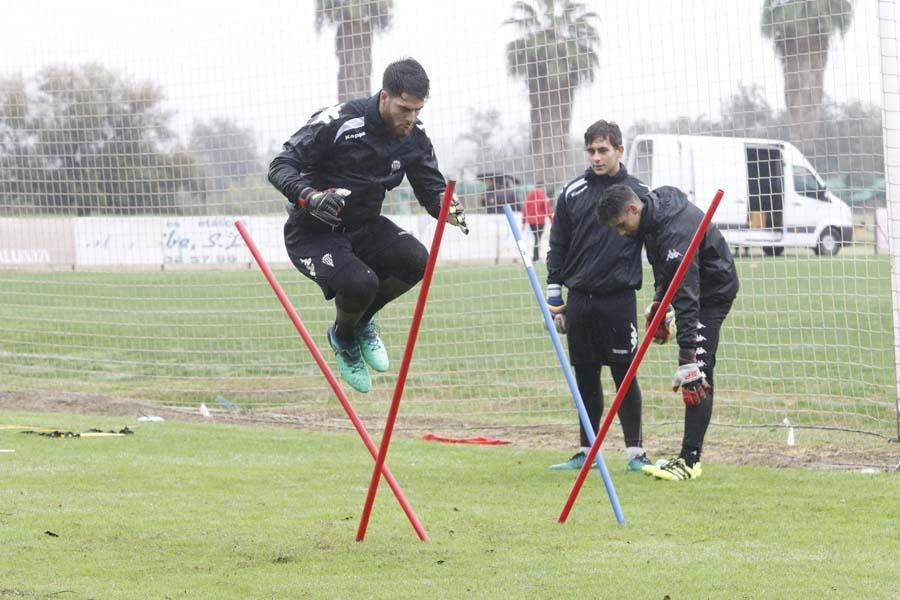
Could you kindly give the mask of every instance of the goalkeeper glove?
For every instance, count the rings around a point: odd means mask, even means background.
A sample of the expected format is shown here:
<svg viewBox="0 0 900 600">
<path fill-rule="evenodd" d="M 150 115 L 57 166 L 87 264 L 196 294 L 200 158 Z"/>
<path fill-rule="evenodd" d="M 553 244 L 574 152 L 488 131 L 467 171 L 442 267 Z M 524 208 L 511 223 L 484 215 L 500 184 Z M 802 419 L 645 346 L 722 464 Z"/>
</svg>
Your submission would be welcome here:
<svg viewBox="0 0 900 600">
<path fill-rule="evenodd" d="M 349 190 L 341 188 L 333 188 L 323 191 L 318 191 L 308 187 L 303 189 L 298 199 L 297 204 L 315 218 L 334 228 L 341 224 L 341 212 L 345 205 L 345 198 L 351 194 Z"/>
<path fill-rule="evenodd" d="M 558 333 L 562 334 L 566 334 L 566 306 L 562 297 L 561 284 L 550 284 L 547 286 L 546 299 L 547 304 L 550 312 L 553 317 L 554 325 Z"/>
<path fill-rule="evenodd" d="M 467 236 L 469 232 L 465 218 L 465 212 L 463 207 L 454 193 L 451 199 L 447 220 L 447 223 L 457 227 Z"/>
<path fill-rule="evenodd" d="M 696 361 L 696 350 L 681 348 L 679 352 L 679 366 L 672 380 L 672 386 L 673 392 L 677 392 L 680 387 L 682 394 L 682 400 L 686 405 L 693 406 L 700 404 L 706 397 L 710 387 L 706 380 L 705 375 L 700 370 Z"/>
<path fill-rule="evenodd" d="M 675 316 L 674 309 L 669 305 L 662 320 L 653 334 L 653 342 L 659 344 L 664 344 L 668 341 L 669 337 L 674 335 L 676 331 Z M 647 308 L 644 313 L 645 319 L 645 329 L 648 328 L 660 305 L 660 301 L 653 301 Z"/>
</svg>

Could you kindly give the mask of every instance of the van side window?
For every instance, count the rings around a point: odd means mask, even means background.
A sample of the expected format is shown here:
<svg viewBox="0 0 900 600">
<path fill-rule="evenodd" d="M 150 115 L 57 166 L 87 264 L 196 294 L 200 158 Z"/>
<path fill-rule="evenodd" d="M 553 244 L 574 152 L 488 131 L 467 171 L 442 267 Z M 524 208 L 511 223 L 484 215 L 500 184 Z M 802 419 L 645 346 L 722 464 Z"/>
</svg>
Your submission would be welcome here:
<svg viewBox="0 0 900 600">
<path fill-rule="evenodd" d="M 636 177 L 649 186 L 653 188 L 652 176 L 653 140 L 645 140 L 640 140 L 635 149 L 634 172 L 631 174 Z"/>
<path fill-rule="evenodd" d="M 807 168 L 800 166 L 793 166 L 793 178 L 795 191 L 800 194 L 812 198 L 822 200 L 826 199 L 824 186 L 821 185 L 813 173 Z"/>
</svg>

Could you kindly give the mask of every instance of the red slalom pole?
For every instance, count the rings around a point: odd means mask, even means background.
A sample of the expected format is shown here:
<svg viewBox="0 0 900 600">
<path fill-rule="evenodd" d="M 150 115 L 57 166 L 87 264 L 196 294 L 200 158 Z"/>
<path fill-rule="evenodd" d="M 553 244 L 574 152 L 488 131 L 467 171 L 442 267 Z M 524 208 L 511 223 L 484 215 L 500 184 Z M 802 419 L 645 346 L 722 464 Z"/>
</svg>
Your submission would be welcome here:
<svg viewBox="0 0 900 600">
<path fill-rule="evenodd" d="M 236 221 L 235 225 L 263 273 L 332 389 L 341 405 L 373 458 L 378 459 L 378 450 L 347 397 L 286 295 L 241 221 Z M 429 537 L 387 466 L 381 461 L 377 473 L 382 473 L 420 539 L 425 542 Z"/>
<path fill-rule="evenodd" d="M 408 337 L 392 400 L 381 441 L 358 530 L 356 540 L 360 542 L 364 540 L 379 481 L 379 472 L 386 457 L 404 386 L 415 345 L 421 320 L 423 316 L 428 293 L 436 263 L 438 253 L 455 187 L 455 180 L 448 180 L 437 221 L 431 248 Z"/>
<path fill-rule="evenodd" d="M 720 188 L 716 193 L 709 208 L 700 223 L 660 303 L 660 308 L 651 321 L 635 356 L 618 389 L 613 402 L 580 471 L 559 517 L 557 522 L 564 523 L 567 518 L 605 437 L 642 360 L 653 338 L 653 332 L 657 329 L 665 315 L 665 311 L 677 291 L 716 210 L 724 194 Z"/>
</svg>

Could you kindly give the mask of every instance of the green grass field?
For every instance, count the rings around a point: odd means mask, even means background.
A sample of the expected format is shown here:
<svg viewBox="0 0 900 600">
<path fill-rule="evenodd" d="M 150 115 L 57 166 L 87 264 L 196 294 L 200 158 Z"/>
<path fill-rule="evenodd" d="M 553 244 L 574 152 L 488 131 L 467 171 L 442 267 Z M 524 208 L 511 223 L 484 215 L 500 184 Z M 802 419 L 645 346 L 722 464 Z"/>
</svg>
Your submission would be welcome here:
<svg viewBox="0 0 900 600">
<path fill-rule="evenodd" d="M 566 524 L 555 522 L 574 480 L 574 473 L 551 473 L 545 466 L 559 454 L 516 446 L 475 447 L 396 439 L 387 460 L 431 537 L 428 543 L 420 542 L 385 484 L 381 485 L 365 542 L 354 541 L 373 462 L 354 435 L 313 433 L 281 428 L 167 422 L 144 424 L 120 418 L 0 411 L 0 423 L 72 429 L 137 427 L 134 436 L 81 439 L 51 439 L 0 429 L 0 457 L 0 598 L 153 599 L 362 598 L 753 598 L 899 598 L 897 559 L 900 553 L 900 477 L 890 474 L 708 465 L 698 482 L 668 483 L 618 471 L 620 464 L 608 461 L 627 522 L 623 528 L 616 523 L 599 477 L 592 472 Z"/>
<path fill-rule="evenodd" d="M 259 271 L 183 271 L 179 272 L 0 272 L 0 370 L 5 374 L 1 389 L 39 393 L 70 392 L 132 397 L 185 406 L 208 402 L 220 394 L 246 408 L 287 406 L 326 414 L 333 407 L 325 382 Z M 725 424 L 779 424 L 786 417 L 796 424 L 853 429 L 897 438 L 896 388 L 891 318 L 889 264 L 886 257 L 846 253 L 823 260 L 805 251 L 792 251 L 779 258 L 737 259 L 743 289 L 723 331 L 716 376 L 717 398 L 716 419 Z M 442 266 L 436 273 L 404 397 L 406 414 L 487 423 L 519 424 L 569 421 L 572 403 L 521 264 L 480 266 Z M 360 411 L 370 415 L 384 415 L 407 334 L 416 294 L 408 294 L 382 311 L 382 333 L 395 361 L 390 374 L 378 376 Z M 648 422 L 678 419 L 679 405 L 667 389 L 675 359 L 673 346 L 652 346 L 639 372 Z M 278 276 L 316 341 L 331 360 L 323 335 L 333 310 L 314 286 L 292 270 L 278 270 Z M 639 294 L 639 313 L 650 297 L 649 282 Z"/>
</svg>

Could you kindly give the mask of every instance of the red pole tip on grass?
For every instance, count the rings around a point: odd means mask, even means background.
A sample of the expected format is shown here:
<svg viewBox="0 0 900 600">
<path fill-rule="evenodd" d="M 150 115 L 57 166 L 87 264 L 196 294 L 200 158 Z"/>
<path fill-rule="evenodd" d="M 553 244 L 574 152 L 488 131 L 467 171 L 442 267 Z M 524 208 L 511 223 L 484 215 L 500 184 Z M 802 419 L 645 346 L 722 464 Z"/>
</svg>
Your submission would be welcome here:
<svg viewBox="0 0 900 600">
<path fill-rule="evenodd" d="M 408 337 L 406 346 L 381 442 L 375 467 L 372 475 L 357 534 L 357 541 L 364 540 L 379 481 L 378 473 L 385 460 L 412 356 L 416 342 L 420 323 L 423 316 L 428 293 L 436 263 L 438 252 L 445 227 L 456 182 L 449 180 L 443 197 L 429 256 Z"/>
</svg>

